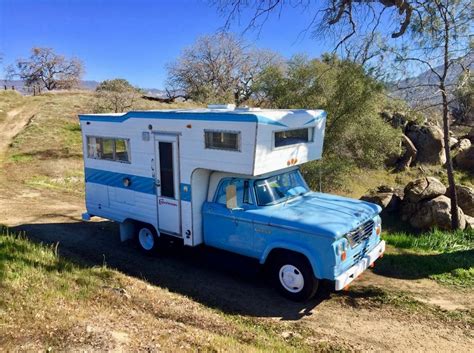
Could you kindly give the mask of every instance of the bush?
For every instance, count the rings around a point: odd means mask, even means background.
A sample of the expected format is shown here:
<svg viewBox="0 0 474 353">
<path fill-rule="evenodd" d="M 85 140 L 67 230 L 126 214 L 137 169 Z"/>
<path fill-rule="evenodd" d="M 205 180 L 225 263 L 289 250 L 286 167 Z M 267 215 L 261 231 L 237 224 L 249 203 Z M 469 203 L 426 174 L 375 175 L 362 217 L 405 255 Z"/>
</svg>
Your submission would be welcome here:
<svg viewBox="0 0 474 353">
<path fill-rule="evenodd" d="M 383 85 L 366 74 L 361 66 L 349 61 L 342 61 L 333 56 L 325 55 L 322 60 L 310 60 L 302 56 L 293 57 L 285 67 L 276 66 L 266 69 L 254 85 L 260 99 L 259 103 L 264 106 L 279 108 L 320 108 L 328 111 L 323 159 L 319 163 L 311 163 L 304 168 L 310 185 L 319 184 L 319 175 L 329 189 L 337 188 L 338 183 L 342 182 L 342 174 L 348 172 L 352 167 L 369 168 L 382 167 L 389 156 L 400 153 L 400 139 L 401 133 L 381 118 L 380 113 L 385 104 L 385 98 Z"/>
</svg>

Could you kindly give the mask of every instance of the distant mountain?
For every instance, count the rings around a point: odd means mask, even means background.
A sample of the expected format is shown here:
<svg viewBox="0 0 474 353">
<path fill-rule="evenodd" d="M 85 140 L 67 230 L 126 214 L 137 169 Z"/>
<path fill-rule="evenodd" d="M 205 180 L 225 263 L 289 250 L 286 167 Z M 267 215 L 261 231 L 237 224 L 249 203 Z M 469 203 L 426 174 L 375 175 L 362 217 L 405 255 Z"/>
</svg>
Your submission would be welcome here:
<svg viewBox="0 0 474 353">
<path fill-rule="evenodd" d="M 425 107 L 440 104 L 442 99 L 438 88 L 430 85 L 439 83 L 439 81 L 435 74 L 430 70 L 428 70 L 415 77 L 409 78 L 396 83 L 392 83 L 389 87 L 390 94 L 394 97 L 405 100 L 411 107 Z M 463 70 L 462 66 L 463 66 L 471 70 L 473 69 L 474 53 L 472 53 L 459 62 L 453 64 L 449 71 L 446 79 L 446 83 L 448 90 L 448 94 L 450 101 L 453 97 L 452 92 L 457 84 L 461 75 Z M 441 72 L 442 66 L 433 68 L 438 72 Z"/>
<path fill-rule="evenodd" d="M 29 94 L 31 93 L 28 89 L 24 84 L 24 81 L 20 80 L 12 80 L 6 81 L 4 80 L 0 80 L 0 89 L 4 89 L 6 85 L 8 89 L 13 88 L 23 94 Z M 162 98 L 166 97 L 166 91 L 154 88 L 146 88 L 142 89 L 145 94 L 149 96 Z M 80 82 L 80 89 L 88 90 L 92 91 L 96 89 L 100 82 L 92 80 L 84 80 Z"/>
</svg>

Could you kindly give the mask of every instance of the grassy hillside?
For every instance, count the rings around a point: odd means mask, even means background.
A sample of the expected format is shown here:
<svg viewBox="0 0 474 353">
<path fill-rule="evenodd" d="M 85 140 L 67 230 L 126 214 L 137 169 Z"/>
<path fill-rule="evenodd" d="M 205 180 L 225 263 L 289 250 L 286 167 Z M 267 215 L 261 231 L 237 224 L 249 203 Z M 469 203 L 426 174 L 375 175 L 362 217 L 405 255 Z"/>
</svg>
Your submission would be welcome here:
<svg viewBox="0 0 474 353">
<path fill-rule="evenodd" d="M 6 112 L 10 111 L 18 112 L 18 118 L 28 119 L 27 125 L 22 132 L 15 136 L 8 152 L 6 167 L 6 176 L 10 182 L 20 182 L 33 187 L 76 193 L 83 193 L 83 172 L 81 138 L 78 114 L 93 113 L 98 101 L 93 93 L 88 91 L 81 91 L 49 93 L 38 96 L 28 96 L 24 97 L 13 91 L 1 91 L 0 96 L 0 113 L 6 116 Z M 136 103 L 136 109 L 166 109 L 190 107 L 188 103 L 165 104 L 142 99 Z"/>
<path fill-rule="evenodd" d="M 83 267 L 58 256 L 57 247 L 35 244 L 20 236 L 13 235 L 4 230 L 0 236 L 0 349 L 11 350 L 62 350 L 109 350 L 120 349 L 126 346 L 129 351 L 139 350 L 192 351 L 200 350 L 211 351 L 226 349 L 243 352 L 274 351 L 310 351 L 331 346 L 305 343 L 301 336 L 286 339 L 281 334 L 287 328 L 270 322 L 259 322 L 236 315 L 231 316 L 199 304 L 188 298 L 128 277 L 106 267 Z"/>
</svg>

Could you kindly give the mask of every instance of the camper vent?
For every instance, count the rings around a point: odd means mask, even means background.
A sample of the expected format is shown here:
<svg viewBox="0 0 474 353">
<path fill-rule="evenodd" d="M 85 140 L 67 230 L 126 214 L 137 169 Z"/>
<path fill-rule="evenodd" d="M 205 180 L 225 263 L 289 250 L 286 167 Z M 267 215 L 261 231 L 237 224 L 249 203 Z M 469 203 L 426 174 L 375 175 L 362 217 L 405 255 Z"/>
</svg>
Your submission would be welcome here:
<svg viewBox="0 0 474 353">
<path fill-rule="evenodd" d="M 208 107 L 208 109 L 212 109 L 227 110 L 234 110 L 236 106 L 234 105 L 236 104 L 209 104 Z"/>
</svg>

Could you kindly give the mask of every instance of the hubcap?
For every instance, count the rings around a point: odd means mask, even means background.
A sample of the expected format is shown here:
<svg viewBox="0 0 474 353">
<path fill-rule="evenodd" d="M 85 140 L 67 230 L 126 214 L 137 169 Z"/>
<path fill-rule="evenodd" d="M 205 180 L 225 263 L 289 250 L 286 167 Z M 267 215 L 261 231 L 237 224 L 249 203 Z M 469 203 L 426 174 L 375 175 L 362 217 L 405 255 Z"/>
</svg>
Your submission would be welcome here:
<svg viewBox="0 0 474 353">
<path fill-rule="evenodd" d="M 279 276 L 280 282 L 284 288 L 290 292 L 294 293 L 298 293 L 303 289 L 304 285 L 304 278 L 300 270 L 294 266 L 289 264 L 281 267 L 279 272 Z"/>
<path fill-rule="evenodd" d="M 142 228 L 139 232 L 139 241 L 142 248 L 146 250 L 150 250 L 153 248 L 155 240 L 152 232 L 147 228 Z"/>
</svg>

